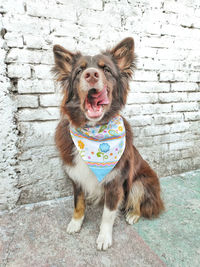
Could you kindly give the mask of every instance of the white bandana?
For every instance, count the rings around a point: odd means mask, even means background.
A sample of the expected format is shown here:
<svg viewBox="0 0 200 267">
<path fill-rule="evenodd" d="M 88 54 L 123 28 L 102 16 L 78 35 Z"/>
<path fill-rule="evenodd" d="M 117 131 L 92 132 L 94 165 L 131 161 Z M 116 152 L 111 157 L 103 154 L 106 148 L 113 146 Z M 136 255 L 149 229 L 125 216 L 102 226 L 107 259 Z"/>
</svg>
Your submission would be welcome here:
<svg viewBox="0 0 200 267">
<path fill-rule="evenodd" d="M 99 182 L 112 170 L 117 163 L 121 157 L 124 151 L 125 147 L 125 129 L 123 119 L 118 115 L 111 120 L 106 124 L 102 125 L 98 125 L 93 127 L 75 128 L 70 125 L 70 131 L 72 139 L 82 158 L 86 163 L 90 169 L 94 172 Z"/>
</svg>

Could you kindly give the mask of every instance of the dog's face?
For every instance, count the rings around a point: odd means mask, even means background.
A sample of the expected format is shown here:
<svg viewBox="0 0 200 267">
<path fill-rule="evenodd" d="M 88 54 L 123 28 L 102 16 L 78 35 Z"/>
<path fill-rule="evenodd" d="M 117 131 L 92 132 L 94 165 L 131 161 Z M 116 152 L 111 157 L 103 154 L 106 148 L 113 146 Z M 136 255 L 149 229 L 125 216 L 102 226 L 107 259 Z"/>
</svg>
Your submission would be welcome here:
<svg viewBox="0 0 200 267">
<path fill-rule="evenodd" d="M 64 97 L 61 106 L 62 113 L 67 114 L 70 121 L 74 126 L 79 127 L 83 126 L 87 123 L 92 122 L 92 124 L 103 123 L 107 121 L 117 114 L 126 103 L 127 94 L 129 90 L 128 82 L 131 77 L 134 66 L 134 42 L 132 38 L 126 38 L 115 47 L 112 49 L 95 56 L 82 56 L 81 53 L 73 53 L 56 44 L 53 50 L 54 51 L 55 65 L 52 71 L 56 74 L 58 82 L 60 81 L 64 90 Z"/>
</svg>

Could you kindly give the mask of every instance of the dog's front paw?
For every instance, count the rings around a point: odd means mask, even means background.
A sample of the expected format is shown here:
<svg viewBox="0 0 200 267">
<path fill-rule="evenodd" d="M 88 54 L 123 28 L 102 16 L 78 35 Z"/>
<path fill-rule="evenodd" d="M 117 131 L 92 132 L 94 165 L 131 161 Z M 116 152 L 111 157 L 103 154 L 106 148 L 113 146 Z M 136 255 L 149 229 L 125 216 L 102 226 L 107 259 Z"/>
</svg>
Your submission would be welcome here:
<svg viewBox="0 0 200 267">
<path fill-rule="evenodd" d="M 137 223 L 140 217 L 139 215 L 134 214 L 130 212 L 131 213 L 127 213 L 126 218 L 127 223 L 131 225 Z"/>
<path fill-rule="evenodd" d="M 96 242 L 97 244 L 97 249 L 100 250 L 107 250 L 112 244 L 112 233 L 111 233 L 108 231 L 100 231 L 99 235 Z"/>
<path fill-rule="evenodd" d="M 84 217 L 80 218 L 82 219 L 74 219 L 73 217 L 68 225 L 67 229 L 67 233 L 72 234 L 80 231 L 83 221 Z"/>
</svg>

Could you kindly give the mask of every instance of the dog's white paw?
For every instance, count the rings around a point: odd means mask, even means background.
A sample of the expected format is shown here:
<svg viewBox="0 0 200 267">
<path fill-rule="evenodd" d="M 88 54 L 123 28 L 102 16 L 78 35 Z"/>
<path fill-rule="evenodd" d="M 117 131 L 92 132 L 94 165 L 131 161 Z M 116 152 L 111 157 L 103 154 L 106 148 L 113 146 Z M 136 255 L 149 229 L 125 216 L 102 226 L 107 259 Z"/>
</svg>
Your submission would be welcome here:
<svg viewBox="0 0 200 267">
<path fill-rule="evenodd" d="M 112 232 L 108 230 L 106 231 L 100 231 L 99 235 L 96 242 L 97 244 L 97 249 L 100 250 L 107 250 L 112 244 Z"/>
<path fill-rule="evenodd" d="M 74 219 L 73 217 L 68 225 L 67 229 L 67 233 L 72 234 L 80 231 L 84 217 L 80 218 L 82 219 Z"/>
<path fill-rule="evenodd" d="M 140 216 L 135 214 L 129 213 L 127 213 L 126 218 L 127 223 L 131 225 L 137 223 L 140 217 Z"/>
</svg>

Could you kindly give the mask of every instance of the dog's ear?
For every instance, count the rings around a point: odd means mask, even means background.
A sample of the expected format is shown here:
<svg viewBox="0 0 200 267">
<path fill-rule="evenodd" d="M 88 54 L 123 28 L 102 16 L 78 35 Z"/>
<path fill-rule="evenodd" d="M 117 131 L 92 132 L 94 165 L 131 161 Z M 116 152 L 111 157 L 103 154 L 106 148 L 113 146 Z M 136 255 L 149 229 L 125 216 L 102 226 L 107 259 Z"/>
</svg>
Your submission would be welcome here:
<svg viewBox="0 0 200 267">
<path fill-rule="evenodd" d="M 53 49 L 54 55 L 55 65 L 52 70 L 53 72 L 56 76 L 58 81 L 62 81 L 68 77 L 72 70 L 73 63 L 75 62 L 80 55 L 80 53 L 73 53 L 67 50 L 61 46 L 59 45 L 54 45 Z"/>
<path fill-rule="evenodd" d="M 135 62 L 134 46 L 134 42 L 133 38 L 129 37 L 123 40 L 113 48 L 110 52 L 111 54 L 114 58 L 118 66 L 122 73 L 128 77 L 131 77 L 133 72 L 133 70 L 135 67 Z"/>
</svg>

